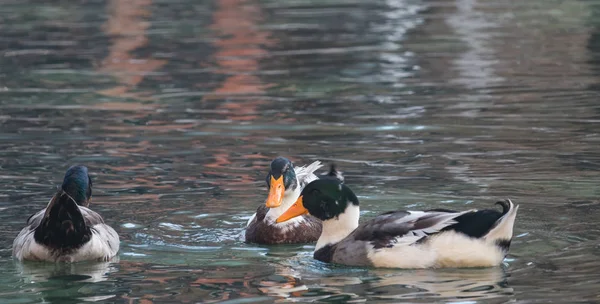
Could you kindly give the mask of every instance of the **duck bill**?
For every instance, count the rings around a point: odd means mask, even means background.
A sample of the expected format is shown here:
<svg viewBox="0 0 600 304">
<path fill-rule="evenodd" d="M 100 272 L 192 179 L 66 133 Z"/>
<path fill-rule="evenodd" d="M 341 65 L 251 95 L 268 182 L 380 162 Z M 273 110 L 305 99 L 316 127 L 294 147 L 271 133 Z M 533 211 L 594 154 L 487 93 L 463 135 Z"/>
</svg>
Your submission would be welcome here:
<svg viewBox="0 0 600 304">
<path fill-rule="evenodd" d="M 285 190 L 283 179 L 283 175 L 276 179 L 271 176 L 270 181 L 270 188 L 268 197 L 266 201 L 266 206 L 269 208 L 275 208 L 279 207 L 282 203 L 283 198 Z"/>
<path fill-rule="evenodd" d="M 276 222 L 279 223 L 284 222 L 293 218 L 306 214 L 308 214 L 308 210 L 303 206 L 303 198 L 301 195 L 294 204 L 286 211 L 280 216 L 276 219 Z"/>
</svg>

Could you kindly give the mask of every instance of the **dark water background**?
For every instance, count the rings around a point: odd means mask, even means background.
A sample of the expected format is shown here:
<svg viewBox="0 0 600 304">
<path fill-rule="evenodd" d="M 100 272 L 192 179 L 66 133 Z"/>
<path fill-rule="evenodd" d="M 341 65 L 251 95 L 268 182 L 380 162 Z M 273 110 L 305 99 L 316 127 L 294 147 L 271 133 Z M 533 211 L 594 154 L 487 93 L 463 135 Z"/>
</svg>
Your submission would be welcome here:
<svg viewBox="0 0 600 304">
<path fill-rule="evenodd" d="M 525 1 L 457 0 L 288 1 L 230 0 L 195 1 L 187 0 L 31 1 L 6 0 L 0 9 L 0 303 L 79 303 L 86 300 L 113 303 L 286 302 L 343 302 L 562 303 L 600 303 L 599 188 L 600 151 L 600 1 L 529 0 Z M 486 208 L 499 199 L 509 197 L 521 205 L 511 251 L 503 267 L 483 269 L 405 270 L 344 268 L 315 262 L 311 257 L 312 245 L 267 247 L 242 244 L 240 237 L 245 222 L 266 197 L 264 179 L 270 159 L 284 154 L 300 165 L 316 160 L 335 161 L 360 199 L 364 218 L 396 208 Z M 68 166 L 77 163 L 89 166 L 95 184 L 93 205 L 121 235 L 120 263 L 59 265 L 21 264 L 11 260 L 11 243 L 29 215 L 46 204 Z"/>
</svg>

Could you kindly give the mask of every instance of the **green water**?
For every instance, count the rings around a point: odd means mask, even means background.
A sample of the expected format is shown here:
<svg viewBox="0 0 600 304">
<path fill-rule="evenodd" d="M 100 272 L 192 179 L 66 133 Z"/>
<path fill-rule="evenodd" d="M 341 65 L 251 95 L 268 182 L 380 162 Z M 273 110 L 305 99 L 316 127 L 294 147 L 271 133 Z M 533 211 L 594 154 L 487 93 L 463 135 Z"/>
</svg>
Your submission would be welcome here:
<svg viewBox="0 0 600 304">
<path fill-rule="evenodd" d="M 600 143 L 600 1 L 400 1 L 276 1 L 236 0 L 188 1 L 116 0 L 67 2 L 5 1 L 0 12 L 0 271 L 0 303 L 211 303 L 335 302 L 488 303 L 594 303 L 600 301 L 600 270 L 598 238 Z M 243 225 L 267 196 L 264 180 L 270 160 L 282 154 L 301 166 L 316 160 L 336 162 L 360 200 L 363 219 L 397 208 L 485 208 L 506 197 L 521 205 L 510 253 L 502 267 L 483 269 L 407 270 L 345 268 L 312 260 L 313 244 L 268 247 L 242 243 Z M 46 205 L 68 166 L 76 163 L 88 165 L 94 181 L 93 207 L 119 232 L 122 241 L 119 262 L 63 265 L 15 262 L 11 257 L 11 242 L 31 214 Z"/>
</svg>

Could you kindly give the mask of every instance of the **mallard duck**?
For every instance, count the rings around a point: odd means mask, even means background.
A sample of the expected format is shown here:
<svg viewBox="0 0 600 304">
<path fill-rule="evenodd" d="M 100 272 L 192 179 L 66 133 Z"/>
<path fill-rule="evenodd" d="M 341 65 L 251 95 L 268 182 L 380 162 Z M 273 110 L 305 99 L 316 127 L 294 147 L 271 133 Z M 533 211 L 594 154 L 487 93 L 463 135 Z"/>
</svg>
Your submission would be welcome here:
<svg viewBox="0 0 600 304">
<path fill-rule="evenodd" d="M 502 206 L 502 212 L 490 209 L 482 210 L 453 211 L 442 209 L 423 211 L 393 211 L 385 213 L 359 225 L 359 202 L 356 196 L 348 186 L 332 179 L 324 179 L 311 182 L 302 191 L 296 202 L 285 212 L 277 218 L 277 222 L 281 223 L 299 216 L 310 214 L 323 221 L 322 233 L 317 242 L 314 253 L 314 258 L 321 261 L 354 266 L 362 266 L 398 268 L 486 267 L 500 264 L 508 252 L 513 232 L 513 227 L 518 208 L 509 200 L 496 203 Z"/>
<path fill-rule="evenodd" d="M 48 261 L 53 262 L 75 262 L 89 260 L 107 261 L 116 255 L 119 249 L 119 238 L 114 229 L 105 224 L 101 216 L 87 207 L 91 201 L 92 189 L 92 181 L 88 174 L 88 169 L 84 166 L 72 166 L 67 171 L 61 186 L 45 208 L 31 216 L 27 221 L 27 226 L 21 230 L 13 243 L 13 256 L 20 260 Z"/>
<path fill-rule="evenodd" d="M 326 178 L 344 181 L 342 176 L 333 165 L 327 175 L 318 176 L 313 173 L 322 166 L 320 161 L 316 161 L 305 167 L 294 167 L 291 161 L 283 157 L 278 157 L 271 162 L 269 171 L 266 177 L 266 181 L 269 192 L 268 197 L 264 205 L 259 206 L 256 213 L 248 221 L 245 233 L 245 239 L 247 243 L 270 244 L 306 243 L 317 241 L 321 233 L 321 222 L 312 216 L 306 215 L 299 216 L 285 223 L 275 223 L 276 219 L 295 202 L 304 186 L 314 180 L 321 178 Z"/>
</svg>

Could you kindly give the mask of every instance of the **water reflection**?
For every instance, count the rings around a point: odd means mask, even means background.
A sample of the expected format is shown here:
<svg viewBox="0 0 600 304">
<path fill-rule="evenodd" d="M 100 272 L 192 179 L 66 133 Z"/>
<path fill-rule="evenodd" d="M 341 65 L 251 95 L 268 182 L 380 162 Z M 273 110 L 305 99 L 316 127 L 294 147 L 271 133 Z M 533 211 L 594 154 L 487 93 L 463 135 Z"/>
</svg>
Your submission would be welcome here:
<svg viewBox="0 0 600 304">
<path fill-rule="evenodd" d="M 83 263 L 59 264 L 32 262 L 15 262 L 19 274 L 26 284 L 31 284 L 44 282 L 68 277 L 81 282 L 99 282 L 108 280 L 110 274 L 118 271 L 118 264 L 119 260 L 118 257 L 109 262 L 100 262 L 96 263 L 89 262 Z"/>
<path fill-rule="evenodd" d="M 204 302 L 209 303 L 242 298 L 256 298 L 259 293 L 257 289 L 261 277 L 268 276 L 272 270 L 268 267 L 247 266 L 243 268 L 232 265 L 228 267 L 218 266 L 219 267 L 207 266 L 201 268 L 182 265 L 172 265 L 168 267 L 148 263 L 122 262 L 121 269 L 127 270 L 130 275 L 122 276 L 116 275 L 117 280 L 123 280 L 123 283 L 135 282 L 131 289 L 121 296 L 124 300 L 137 301 L 143 301 L 147 303 L 161 303 L 166 301 L 189 302 L 196 302 L 199 298 Z M 186 286 L 176 290 L 165 289 L 164 286 L 175 286 Z"/>
<path fill-rule="evenodd" d="M 88 262 L 69 264 L 55 264 L 32 262 L 24 262 L 26 263 L 15 262 L 17 272 L 22 282 L 21 288 L 36 295 L 37 300 L 46 303 L 66 303 L 93 302 L 106 300 L 116 297 L 115 291 L 105 287 L 112 285 L 107 282 L 111 275 L 119 271 L 118 258 L 110 262 L 92 263 Z M 13 293 L 12 297 L 18 296 L 18 293 Z"/>
<path fill-rule="evenodd" d="M 498 76 L 494 68 L 494 64 L 498 61 L 495 57 L 494 49 L 489 46 L 493 36 L 483 30 L 487 28 L 494 28 L 498 26 L 495 20 L 490 20 L 484 13 L 479 11 L 477 7 L 479 1 L 473 0 L 460 0 L 456 2 L 456 12 L 448 16 L 447 22 L 454 30 L 466 46 L 467 50 L 463 52 L 454 60 L 453 64 L 456 68 L 460 76 L 455 80 L 462 85 L 471 89 L 478 88 L 488 88 L 496 85 L 504 80 Z M 466 100 L 469 100 L 469 95 L 465 95 Z M 483 96 L 478 96 L 479 101 Z"/>
<path fill-rule="evenodd" d="M 502 267 L 493 267 L 495 268 L 477 269 L 426 270 L 406 273 L 389 273 L 375 272 L 371 274 L 375 279 L 369 283 L 369 292 L 377 295 L 373 298 L 380 299 L 421 299 L 425 298 L 434 299 L 446 299 L 479 300 L 509 296 L 513 294 L 513 289 L 508 285 L 505 272 Z M 398 292 L 403 289 L 407 293 Z"/>
<path fill-rule="evenodd" d="M 110 0 L 108 4 L 109 17 L 104 29 L 109 37 L 112 37 L 112 43 L 109 49 L 109 55 L 101 62 L 100 71 L 105 73 L 109 73 L 115 77 L 119 85 L 109 89 L 103 89 L 99 93 L 104 95 L 123 98 L 123 97 L 134 98 L 148 97 L 150 92 L 131 92 L 143 80 L 145 75 L 157 70 L 166 64 L 167 60 L 161 60 L 150 58 L 138 58 L 132 53 L 138 49 L 147 45 L 148 39 L 146 32 L 150 26 L 150 22 L 146 21 L 151 17 L 152 0 Z"/>
<path fill-rule="evenodd" d="M 294 246 L 288 246 L 281 248 L 270 248 L 267 255 L 279 261 L 269 265 L 274 267 L 274 275 L 264 282 L 261 291 L 272 296 L 282 297 L 291 302 L 325 301 L 346 300 L 390 301 L 407 300 L 421 302 L 457 300 L 470 301 L 476 301 L 510 297 L 515 294 L 506 271 L 507 265 L 503 265 L 499 267 L 464 269 L 444 269 L 404 270 L 356 268 L 327 264 L 314 260 L 310 251 L 297 254 L 295 250 L 291 250 Z M 307 250 L 312 246 L 304 246 Z"/>
<path fill-rule="evenodd" d="M 235 0 L 218 0 L 216 10 L 213 16 L 213 22 L 210 26 L 218 38 L 213 42 L 216 50 L 214 57 L 217 66 L 214 73 L 226 75 L 222 83 L 202 100 L 206 102 L 216 99 L 233 98 L 251 95 L 261 95 L 269 85 L 263 83 L 257 74 L 260 72 L 258 60 L 268 54 L 264 47 L 274 43 L 269 37 L 269 32 L 259 29 L 259 24 L 264 20 L 261 7 L 255 1 Z M 257 118 L 258 106 L 265 103 L 260 96 L 249 99 L 245 98 L 237 102 L 228 101 L 219 103 L 220 107 L 236 115 L 228 117 L 233 120 L 250 121 Z"/>
<path fill-rule="evenodd" d="M 142 302 L 295 301 L 462 301 L 548 301 L 560 298 L 591 302 L 597 300 L 599 237 L 595 222 L 599 177 L 598 132 L 598 1 L 525 1 L 502 2 L 459 0 L 422 1 L 416 0 L 331 1 L 216 0 L 212 1 L 115 0 L 107 2 L 88 1 L 62 6 L 34 1 L 4 3 L 0 15 L 2 53 L 0 80 L 0 269 L 7 273 L 0 278 L 0 301 L 20 295 L 22 302 L 79 302 L 90 295 L 113 296 L 106 301 Z M 360 197 L 365 219 L 384 211 L 403 208 L 487 208 L 497 199 L 509 197 L 522 205 L 507 269 L 477 270 L 387 271 L 341 268 L 316 262 L 311 257 L 312 246 L 275 248 L 244 245 L 238 238 L 246 221 L 264 199 L 264 177 L 269 161 L 280 153 L 299 163 L 335 160 Z M 10 258 L 10 243 L 29 215 L 46 204 L 61 176 L 55 176 L 73 163 L 86 163 L 94 180 L 94 206 L 119 232 L 123 240 L 120 264 L 95 274 L 69 275 L 79 270 L 19 269 Z"/>
<path fill-rule="evenodd" d="M 334 268 L 333 273 L 321 275 L 318 279 L 311 277 L 303 279 L 278 272 L 286 280 L 277 286 L 261 289 L 268 294 L 286 297 L 291 301 L 315 301 L 341 299 L 394 300 L 406 300 L 433 301 L 441 299 L 448 300 L 468 300 L 475 301 L 509 296 L 514 294 L 513 289 L 508 285 L 505 271 L 500 267 L 481 269 L 458 269 L 401 271 L 395 270 L 366 270 L 344 274 Z"/>
</svg>

